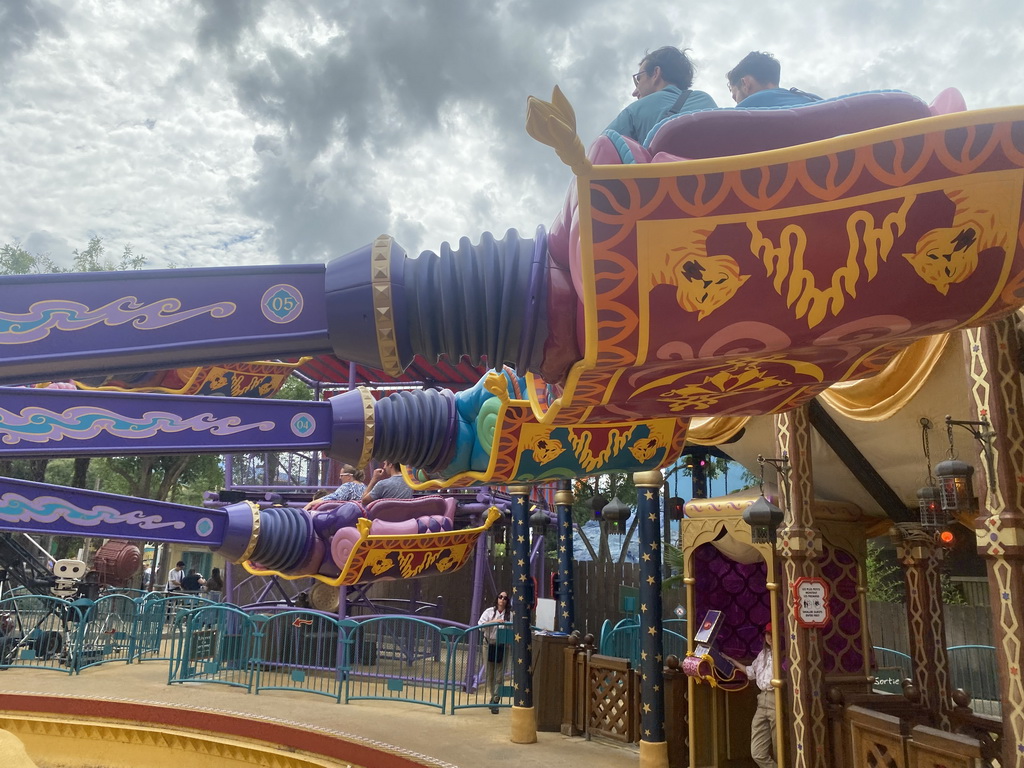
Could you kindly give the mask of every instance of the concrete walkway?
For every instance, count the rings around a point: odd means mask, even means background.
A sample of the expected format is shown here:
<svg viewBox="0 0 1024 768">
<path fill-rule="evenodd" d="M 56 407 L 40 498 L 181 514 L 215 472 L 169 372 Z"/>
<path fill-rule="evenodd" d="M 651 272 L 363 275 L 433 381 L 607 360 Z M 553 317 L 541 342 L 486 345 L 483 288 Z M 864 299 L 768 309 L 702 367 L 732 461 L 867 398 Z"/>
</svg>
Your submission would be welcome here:
<svg viewBox="0 0 1024 768">
<path fill-rule="evenodd" d="M 167 685 L 167 663 L 150 662 L 135 665 L 109 664 L 84 670 L 80 675 L 28 669 L 0 670 L 0 711 L 3 707 L 3 693 L 37 694 L 168 705 L 200 711 L 225 712 L 294 725 L 303 725 L 340 735 L 344 738 L 397 748 L 427 764 L 465 768 L 513 766 L 517 768 L 550 768 L 562 765 L 585 765 L 589 768 L 622 768 L 639 764 L 637 748 L 540 732 L 536 744 L 523 745 L 510 743 L 509 710 L 493 716 L 486 708 L 463 710 L 448 716 L 433 708 L 398 702 L 360 701 L 342 705 L 316 695 L 281 691 L 264 692 L 258 695 L 221 685 L 192 683 Z"/>
</svg>

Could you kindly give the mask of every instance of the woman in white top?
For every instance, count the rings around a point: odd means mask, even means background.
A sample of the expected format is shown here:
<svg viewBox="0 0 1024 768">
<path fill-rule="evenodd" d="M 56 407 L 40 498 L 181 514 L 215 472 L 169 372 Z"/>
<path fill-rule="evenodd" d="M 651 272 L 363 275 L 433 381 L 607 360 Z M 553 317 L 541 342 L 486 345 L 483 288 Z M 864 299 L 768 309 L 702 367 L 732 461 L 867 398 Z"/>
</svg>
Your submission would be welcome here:
<svg viewBox="0 0 1024 768">
<path fill-rule="evenodd" d="M 499 625 L 511 621 L 511 614 L 509 608 L 508 592 L 500 591 L 494 605 L 483 612 L 478 621 L 478 626 L 487 626 L 482 632 L 487 650 L 486 661 L 486 689 L 491 693 L 490 710 L 492 714 L 499 714 L 497 705 L 500 700 L 500 696 L 504 673 L 504 659 L 505 645 L 497 641 Z"/>
</svg>

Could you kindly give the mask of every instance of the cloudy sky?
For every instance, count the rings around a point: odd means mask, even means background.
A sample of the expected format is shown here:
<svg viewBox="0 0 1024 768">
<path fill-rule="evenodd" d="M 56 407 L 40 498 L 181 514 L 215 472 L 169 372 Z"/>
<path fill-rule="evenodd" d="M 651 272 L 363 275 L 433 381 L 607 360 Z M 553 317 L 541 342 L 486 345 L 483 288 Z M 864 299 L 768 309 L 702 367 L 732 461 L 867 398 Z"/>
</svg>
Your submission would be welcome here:
<svg viewBox="0 0 1024 768">
<path fill-rule="evenodd" d="M 929 101 L 946 85 L 961 88 L 971 109 L 1024 104 L 1024 78 L 1015 72 L 1024 58 L 1024 4 L 1017 0 L 934 1 L 868 0 L 613 3 L 602 0 L 250 0 L 0 0 L 0 244 L 15 243 L 64 263 L 97 234 L 115 254 L 129 244 L 153 266 L 323 262 L 388 232 L 412 253 L 490 231 L 500 236 L 510 227 L 530 236 L 538 224 L 549 225 L 572 177 L 550 149 L 530 140 L 523 127 L 527 95 L 547 97 L 557 83 L 577 110 L 579 133 L 587 145 L 631 98 L 631 77 L 645 49 L 671 44 L 690 48 L 698 69 L 695 86 L 731 107 L 723 74 L 750 49 L 772 50 L 783 63 L 783 83 L 829 96 L 875 88 L 903 88 Z"/>
</svg>

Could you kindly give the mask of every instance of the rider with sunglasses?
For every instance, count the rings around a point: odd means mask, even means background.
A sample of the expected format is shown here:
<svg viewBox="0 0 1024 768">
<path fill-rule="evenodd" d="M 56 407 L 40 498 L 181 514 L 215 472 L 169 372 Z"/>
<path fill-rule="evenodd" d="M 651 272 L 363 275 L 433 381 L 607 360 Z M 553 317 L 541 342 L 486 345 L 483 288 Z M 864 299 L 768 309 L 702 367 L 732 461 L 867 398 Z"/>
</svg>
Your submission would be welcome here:
<svg viewBox="0 0 1024 768">
<path fill-rule="evenodd" d="M 627 106 L 606 128 L 644 144 L 650 130 L 666 116 L 717 107 L 711 96 L 701 91 L 690 91 L 694 75 L 694 67 L 684 52 L 675 47 L 665 46 L 647 54 L 641 62 L 639 71 L 633 75 L 634 90 L 632 94 L 638 101 Z"/>
</svg>

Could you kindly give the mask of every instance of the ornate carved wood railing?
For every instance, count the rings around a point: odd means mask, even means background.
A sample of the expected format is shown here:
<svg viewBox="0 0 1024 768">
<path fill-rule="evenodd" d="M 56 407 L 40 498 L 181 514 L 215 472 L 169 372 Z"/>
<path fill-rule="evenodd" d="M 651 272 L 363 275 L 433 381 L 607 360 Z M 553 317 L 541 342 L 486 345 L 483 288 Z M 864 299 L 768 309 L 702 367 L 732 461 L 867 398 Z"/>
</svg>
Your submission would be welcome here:
<svg viewBox="0 0 1024 768">
<path fill-rule="evenodd" d="M 967 706 L 970 696 L 959 690 L 953 696 L 956 706 L 953 712 L 954 733 L 937 729 L 931 726 L 931 714 L 921 706 L 917 691 L 908 681 L 904 681 L 904 695 L 846 694 L 836 689 L 830 690 L 828 715 L 834 749 L 830 760 L 834 768 L 862 767 L 867 768 L 989 768 L 998 764 L 1002 726 L 998 719 L 974 714 Z"/>
<path fill-rule="evenodd" d="M 961 689 L 957 689 L 951 696 L 955 705 L 951 713 L 951 718 L 955 732 L 978 741 L 980 746 L 982 765 L 989 766 L 998 764 L 1002 753 L 1003 723 L 1001 719 L 990 716 L 976 714 L 969 708 L 970 695 Z"/>
</svg>

